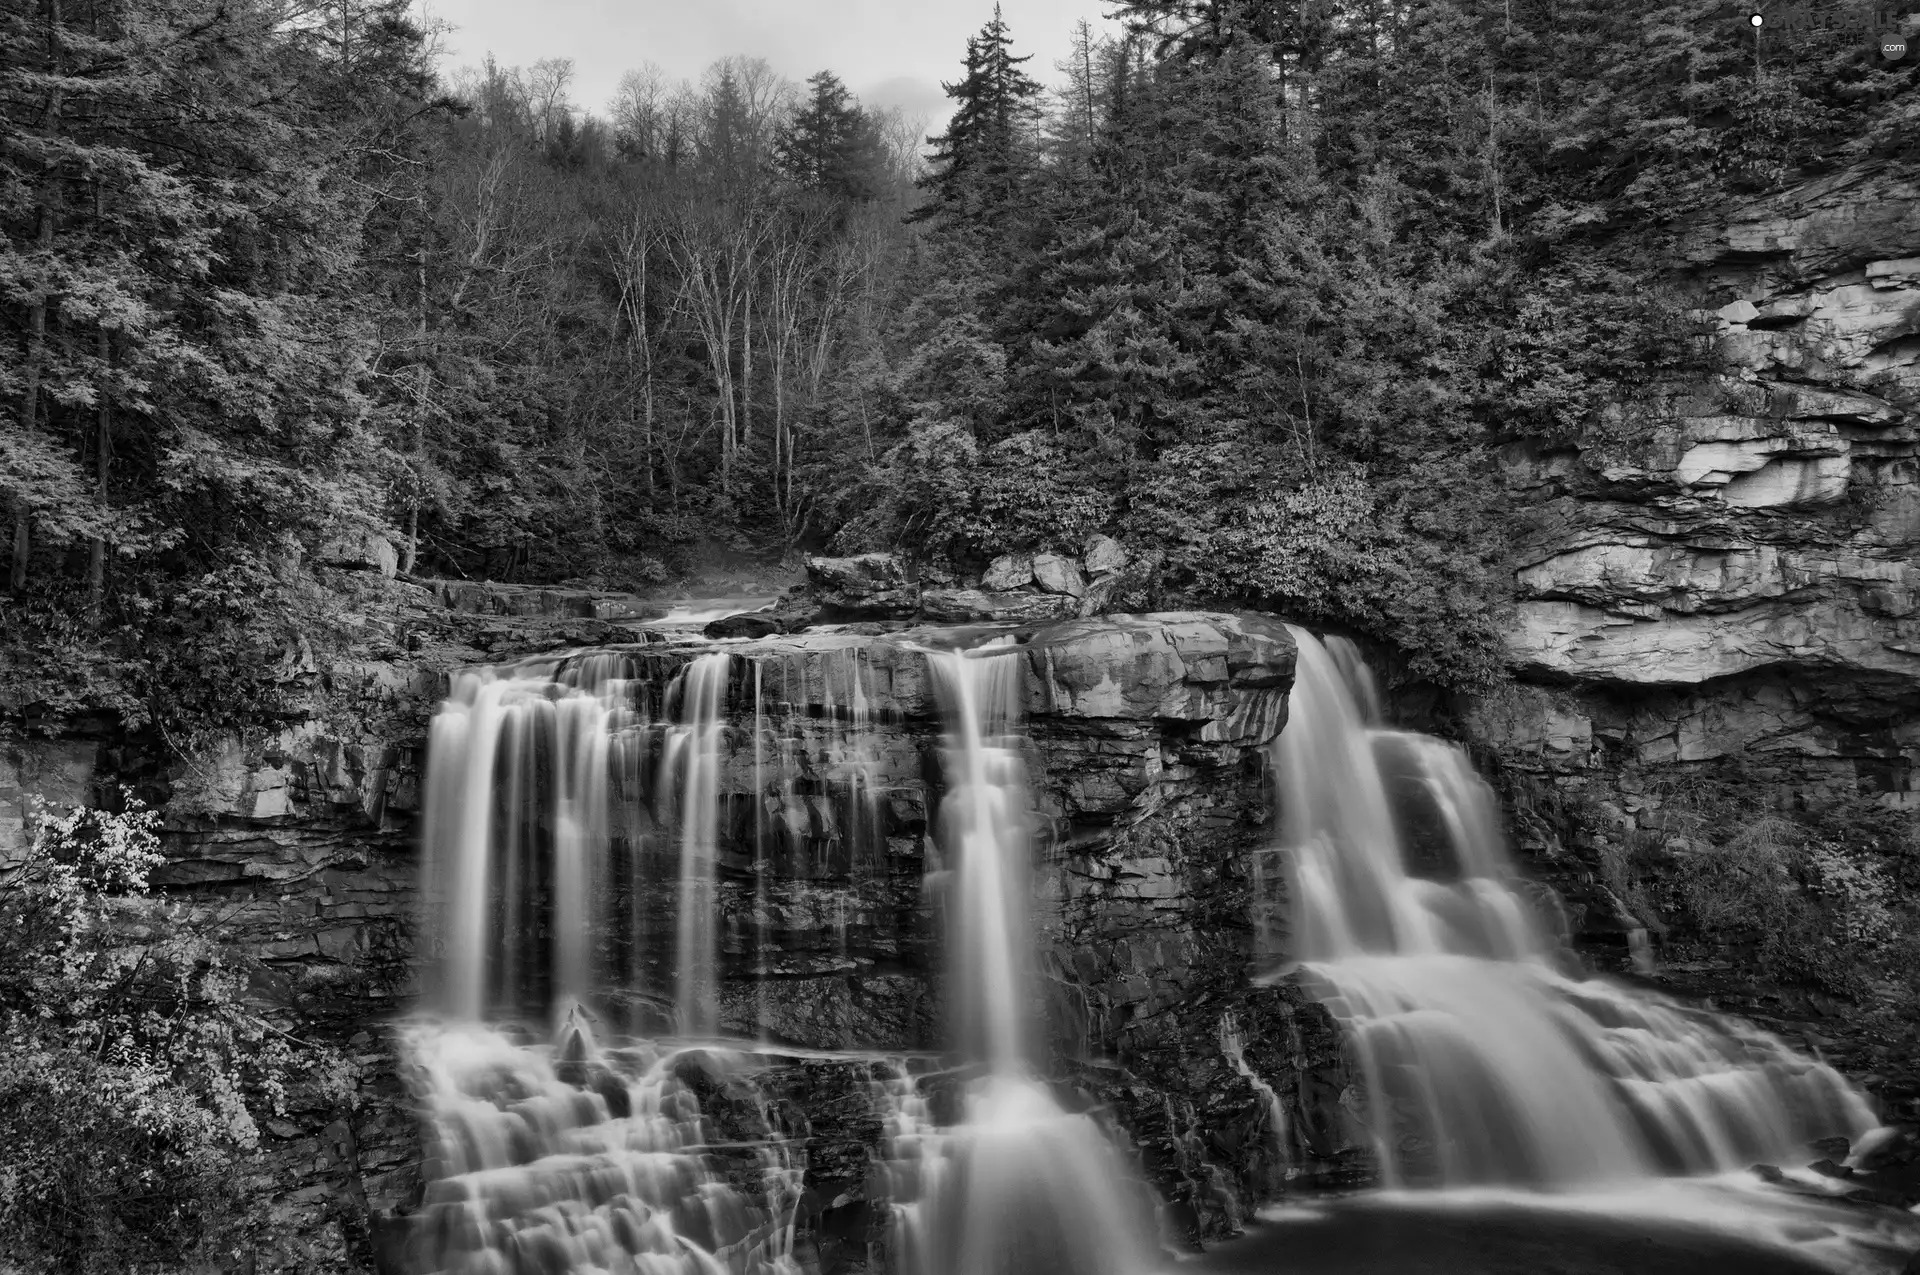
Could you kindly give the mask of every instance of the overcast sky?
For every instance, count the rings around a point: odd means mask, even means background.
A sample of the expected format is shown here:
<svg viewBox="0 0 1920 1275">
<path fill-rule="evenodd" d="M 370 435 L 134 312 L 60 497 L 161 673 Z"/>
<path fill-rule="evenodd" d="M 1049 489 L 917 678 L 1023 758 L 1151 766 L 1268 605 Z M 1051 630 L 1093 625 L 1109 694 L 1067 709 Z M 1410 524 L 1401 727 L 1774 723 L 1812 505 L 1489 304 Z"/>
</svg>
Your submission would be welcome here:
<svg viewBox="0 0 1920 1275">
<path fill-rule="evenodd" d="M 730 53 L 762 57 L 795 82 L 824 68 L 834 72 L 869 106 L 925 113 L 935 129 L 944 123 L 950 105 L 939 84 L 958 79 L 966 38 L 990 18 L 994 0 L 422 0 L 430 14 L 454 27 L 444 38 L 444 70 L 479 64 L 490 51 L 500 64 L 527 66 L 546 57 L 572 58 L 577 69 L 573 101 L 592 112 L 605 114 L 623 72 L 652 60 L 676 78 L 695 79 L 708 64 Z M 1103 0 L 1001 0 L 1017 51 L 1036 55 L 1026 69 L 1046 85 L 1058 81 L 1054 63 L 1066 57 L 1073 23 L 1084 17 L 1103 29 Z"/>
</svg>

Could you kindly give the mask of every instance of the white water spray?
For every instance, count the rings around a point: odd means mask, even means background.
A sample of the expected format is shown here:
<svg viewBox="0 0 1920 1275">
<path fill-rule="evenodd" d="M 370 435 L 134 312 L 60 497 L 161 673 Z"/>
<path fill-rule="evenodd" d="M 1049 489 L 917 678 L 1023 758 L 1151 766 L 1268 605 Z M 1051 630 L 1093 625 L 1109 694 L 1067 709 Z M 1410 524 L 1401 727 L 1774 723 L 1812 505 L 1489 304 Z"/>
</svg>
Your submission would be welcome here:
<svg viewBox="0 0 1920 1275">
<path fill-rule="evenodd" d="M 957 1044 L 969 1060 L 985 1064 L 986 1074 L 968 1088 L 964 1121 L 940 1136 L 939 1151 L 951 1161 L 922 1176 L 933 1192 L 903 1215 L 902 1275 L 1143 1275 L 1154 1267 L 1152 1242 L 1117 1153 L 1091 1117 L 1066 1112 L 1033 1072 L 1029 1031 L 1032 938 L 1027 905 L 1031 882 L 1028 793 L 1017 731 L 1024 688 L 1023 662 L 1015 650 L 991 647 L 978 652 L 931 652 L 928 657 L 948 720 L 945 750 L 950 785 L 939 814 L 942 840 L 953 867 L 948 885 L 951 930 L 949 976 Z"/>
<path fill-rule="evenodd" d="M 1383 1180 L 1405 1182 L 1566 1187 L 1676 1173 L 1708 1173 L 1793 1155 L 1815 1137 L 1861 1134 L 1875 1123 L 1864 1101 L 1837 1073 L 1760 1031 L 1631 989 L 1566 974 L 1500 839 L 1497 803 L 1460 750 L 1436 739 L 1367 725 L 1376 694 L 1358 653 L 1335 638 L 1325 646 L 1296 628 L 1299 656 L 1288 724 L 1276 747 L 1285 852 L 1290 856 L 1294 938 L 1302 980 L 1343 1023 L 1352 1039 Z M 1433 833 L 1437 851 L 1416 866 L 1406 829 Z"/>
</svg>

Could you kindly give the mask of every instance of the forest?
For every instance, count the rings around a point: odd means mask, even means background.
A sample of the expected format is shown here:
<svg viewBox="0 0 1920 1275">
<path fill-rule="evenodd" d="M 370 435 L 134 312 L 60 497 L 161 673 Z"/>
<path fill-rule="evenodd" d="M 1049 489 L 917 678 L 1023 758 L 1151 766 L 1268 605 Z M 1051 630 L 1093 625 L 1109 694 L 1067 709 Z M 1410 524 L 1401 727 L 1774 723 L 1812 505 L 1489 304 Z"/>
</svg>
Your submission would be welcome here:
<svg viewBox="0 0 1920 1275">
<path fill-rule="evenodd" d="M 714 562 L 891 548 L 949 566 L 1112 534 L 1136 555 L 1120 603 L 1267 605 L 1390 644 L 1417 677 L 1465 687 L 1497 680 L 1507 514 L 1492 458 L 1514 442 L 1582 440 L 1631 453 L 1671 384 L 1713 358 L 1688 301 L 1654 281 L 1663 243 L 1698 210 L 1911 144 L 1909 76 L 1838 20 L 1762 41 L 1727 5 L 1689 0 L 1121 0 L 1111 36 L 1084 26 L 1067 62 L 1036 68 L 998 12 L 954 56 L 951 122 L 936 135 L 858 102 L 829 68 L 796 85 L 755 59 L 724 59 L 692 85 L 636 68 L 612 103 L 575 102 L 569 63 L 441 69 L 435 32 L 402 0 L 7 0 L 0 28 L 0 303 L 10 355 L 0 366 L 0 496 L 11 538 L 1 699 L 29 727 L 100 712 L 183 739 L 265 709 L 276 690 L 256 669 L 328 622 L 306 568 L 391 554 L 401 575 L 648 588 Z"/>
<path fill-rule="evenodd" d="M 372 1269 L 396 1198 L 432 1177 L 388 1030 L 424 951 L 417 877 L 433 811 L 474 810 L 472 918 L 484 920 L 491 832 L 566 823 L 531 793 L 540 745 L 514 745 L 511 797 L 491 787 L 501 721 L 454 702 L 521 655 L 601 642 L 625 661 L 643 634 L 531 626 L 501 646 L 425 588 L 476 582 L 667 595 L 717 571 L 787 573 L 810 557 L 890 552 L 936 584 L 971 584 L 999 556 L 1116 546 L 1104 632 L 1059 624 L 1060 686 L 1125 686 L 1124 713 L 1034 714 L 1035 795 L 1004 783 L 1004 811 L 1049 810 L 1043 869 L 1080 872 L 1045 899 L 1123 899 L 1046 958 L 1142 1084 L 1095 1077 L 1194 1238 L 1229 1235 L 1273 1144 L 1344 1192 L 1360 1172 L 1307 1118 L 1351 1107 L 1336 1033 L 1305 993 L 1247 979 L 1258 867 L 1291 810 L 1257 757 L 1316 694 L 1306 660 L 1343 660 L 1344 754 L 1302 746 L 1334 771 L 1393 723 L 1402 782 L 1438 758 L 1484 808 L 1490 881 L 1538 884 L 1601 972 L 1701 976 L 1666 991 L 1761 1021 L 1870 1087 L 1920 1167 L 1915 928 L 1919 487 L 1910 427 L 1920 273 L 1917 57 L 1885 54 L 1862 0 L 1806 0 L 1773 26 L 1722 0 L 1099 0 L 1058 66 L 1040 65 L 998 6 L 951 56 L 944 123 L 861 103 L 835 66 L 793 80 L 743 54 L 681 82 L 636 54 L 612 101 L 582 101 L 568 60 L 457 66 L 417 0 L 0 0 L 0 1275 L 20 1252 L 47 1271 Z M 701 728 L 717 760 L 727 685 L 753 742 L 727 791 L 716 759 L 685 809 L 742 813 L 717 922 L 686 892 L 675 916 L 754 940 L 755 996 L 821 1012 L 795 1046 L 844 1050 L 855 1033 L 823 1008 L 873 970 L 874 1004 L 923 1008 L 936 863 L 938 714 L 861 689 L 916 639 L 887 630 L 864 651 L 768 622 L 767 670 L 716 645 L 703 701 L 685 665 L 642 713 L 601 686 L 592 722 Z M 769 712 L 794 739 L 855 723 L 895 751 L 876 863 L 832 869 L 825 831 L 774 874 L 767 828 L 834 828 L 825 775 L 846 752 L 778 752 L 771 818 L 760 739 Z M 1685 253 L 1760 199 L 1834 176 L 1879 201 L 1812 245 L 1716 246 L 1712 271 Z M 585 692 L 546 666 L 515 691 L 528 720 Z M 766 992 L 765 954 L 786 941 L 830 972 Z M 1700 422 L 1724 470 L 1684 466 L 1674 440 Z M 807 658 L 841 658 L 851 693 L 808 691 Z M 653 680 L 698 647 L 647 630 Z M 811 1227 L 853 1195 L 808 1182 Z M 1206 1141 L 1244 1176 L 1236 1198 L 1197 1150 Z M 1179 640 L 1234 652 L 1187 668 Z M 1367 660 L 1405 715 L 1379 714 Z M 1110 665 L 1137 638 L 1164 657 Z M 674 850 L 710 874 L 720 849 Z"/>
</svg>

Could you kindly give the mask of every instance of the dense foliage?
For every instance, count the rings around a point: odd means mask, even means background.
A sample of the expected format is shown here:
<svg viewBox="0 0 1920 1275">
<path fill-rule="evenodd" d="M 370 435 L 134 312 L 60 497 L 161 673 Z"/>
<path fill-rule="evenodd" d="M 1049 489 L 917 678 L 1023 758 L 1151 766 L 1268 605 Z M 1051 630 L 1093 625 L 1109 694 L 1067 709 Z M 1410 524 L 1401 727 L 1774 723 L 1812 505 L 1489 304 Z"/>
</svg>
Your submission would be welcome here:
<svg viewBox="0 0 1920 1275">
<path fill-rule="evenodd" d="M 99 706 L 178 737 L 280 711 L 279 654 L 325 633 L 335 608 L 308 586 L 328 564 L 513 580 L 644 586 L 725 557 L 890 546 L 966 568 L 1001 552 L 1117 535 L 1135 554 L 1125 605 L 1217 601 L 1267 605 L 1395 644 L 1416 674 L 1468 685 L 1498 676 L 1505 528 L 1493 456 L 1515 441 L 1633 450 L 1668 386 L 1710 365 L 1683 298 L 1656 285 L 1665 236 L 1700 211 L 1909 143 L 1911 64 L 1880 61 L 1840 3 L 1810 6 L 1812 27 L 1764 37 L 1709 0 L 1127 0 L 1119 36 L 1082 35 L 1048 90 L 998 13 L 963 51 L 950 123 L 927 146 L 913 123 L 862 107 L 830 71 L 793 86 L 753 59 L 726 59 L 694 86 L 639 69 L 599 117 L 573 103 L 567 62 L 434 73 L 430 34 L 403 0 L 4 0 L 0 5 L 0 312 L 13 356 L 0 362 L 0 498 L 11 534 L 3 702 L 43 726 Z"/>
<path fill-rule="evenodd" d="M 351 1089 L 350 1065 L 334 1052 L 291 1039 L 244 1002 L 244 978 L 224 963 L 219 945 L 145 900 L 148 873 L 162 862 L 155 830 L 159 817 L 126 794 L 120 811 L 36 809 L 28 853 L 0 870 L 0 1091 L 0 1253 L 25 1270 L 93 1275 L 225 1261 L 255 1219 L 244 1190 L 243 1166 L 260 1141 L 255 1115 L 282 1114 L 289 1084 L 313 1085 L 344 1102 Z"/>
</svg>

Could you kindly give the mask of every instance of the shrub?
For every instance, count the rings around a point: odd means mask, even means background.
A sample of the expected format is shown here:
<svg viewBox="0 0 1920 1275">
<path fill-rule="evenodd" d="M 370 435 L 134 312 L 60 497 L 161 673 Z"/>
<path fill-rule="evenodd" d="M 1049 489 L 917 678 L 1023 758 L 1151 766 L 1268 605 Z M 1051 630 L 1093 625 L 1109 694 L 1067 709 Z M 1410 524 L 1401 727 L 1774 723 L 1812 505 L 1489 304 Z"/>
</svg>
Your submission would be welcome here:
<svg viewBox="0 0 1920 1275">
<path fill-rule="evenodd" d="M 1857 995 L 1867 982 L 1876 952 L 1898 935 L 1893 915 L 1893 880 L 1882 866 L 1835 843 L 1813 839 L 1805 825 L 1773 814 L 1746 819 L 1722 843 L 1703 846 L 1681 860 L 1677 877 L 1678 896 L 1691 920 L 1704 933 L 1753 942 L 1762 972 L 1779 981 L 1812 983 L 1846 995 Z"/>
<path fill-rule="evenodd" d="M 238 1191 L 244 1163 L 259 1141 L 255 1110 L 283 1110 L 287 1085 L 300 1076 L 343 1098 L 351 1071 L 333 1052 L 293 1043 L 241 1000 L 242 983 L 211 938 L 175 923 L 146 896 L 149 873 L 161 863 L 155 813 L 124 792 L 123 809 L 54 811 L 33 799 L 31 838 L 23 857 L 0 865 L 0 1250 L 30 1270 L 84 1274 L 199 1268 L 254 1223 Z"/>
</svg>

